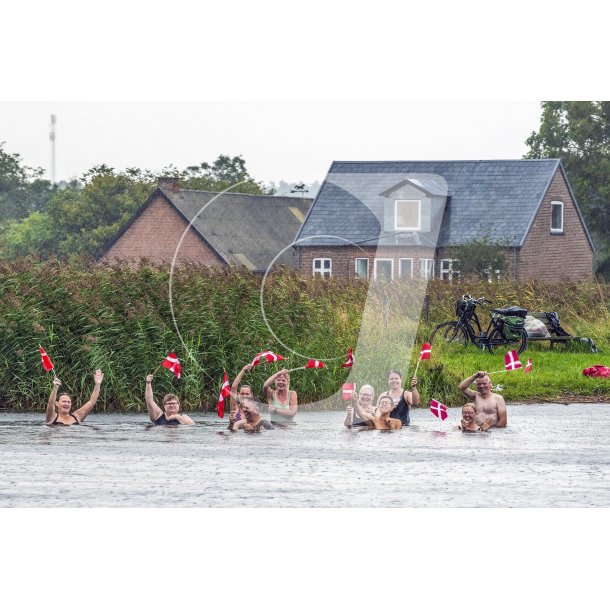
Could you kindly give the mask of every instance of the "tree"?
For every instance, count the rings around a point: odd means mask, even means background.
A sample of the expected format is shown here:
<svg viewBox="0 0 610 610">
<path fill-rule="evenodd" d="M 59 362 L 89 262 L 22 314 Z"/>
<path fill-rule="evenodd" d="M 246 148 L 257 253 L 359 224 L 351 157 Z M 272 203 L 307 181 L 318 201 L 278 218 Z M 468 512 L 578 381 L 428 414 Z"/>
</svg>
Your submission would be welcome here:
<svg viewBox="0 0 610 610">
<path fill-rule="evenodd" d="M 0 141 L 0 229 L 4 228 L 11 220 L 25 218 L 32 212 L 42 210 L 56 189 L 51 182 L 42 178 L 45 171 L 41 168 L 33 168 L 23 165 L 20 155 L 6 152 L 4 148 L 4 143 Z"/>
<path fill-rule="evenodd" d="M 449 247 L 444 250 L 443 257 L 453 259 L 452 272 L 458 272 L 462 275 L 475 275 L 485 279 L 493 279 L 505 273 L 508 268 L 507 253 L 507 244 L 493 241 L 487 235 L 458 246 Z"/>
<path fill-rule="evenodd" d="M 532 133 L 526 141 L 530 149 L 525 158 L 561 158 L 580 208 L 586 221 L 598 250 L 596 257 L 596 271 L 610 279 L 610 101 L 558 101 L 556 102 L 541 102 L 542 116 L 539 130 Z"/>
</svg>

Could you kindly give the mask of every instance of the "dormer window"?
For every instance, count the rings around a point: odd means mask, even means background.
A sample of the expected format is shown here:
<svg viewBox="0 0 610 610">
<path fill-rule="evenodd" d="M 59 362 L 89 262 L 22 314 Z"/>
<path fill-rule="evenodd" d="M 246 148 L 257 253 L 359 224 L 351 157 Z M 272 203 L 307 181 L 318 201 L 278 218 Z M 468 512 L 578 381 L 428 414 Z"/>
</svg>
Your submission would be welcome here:
<svg viewBox="0 0 610 610">
<path fill-rule="evenodd" d="M 415 230 L 419 231 L 421 228 L 421 200 L 395 200 L 395 230 Z"/>
<path fill-rule="evenodd" d="M 559 201 L 551 201 L 551 233 L 563 233 L 563 202 Z"/>
</svg>

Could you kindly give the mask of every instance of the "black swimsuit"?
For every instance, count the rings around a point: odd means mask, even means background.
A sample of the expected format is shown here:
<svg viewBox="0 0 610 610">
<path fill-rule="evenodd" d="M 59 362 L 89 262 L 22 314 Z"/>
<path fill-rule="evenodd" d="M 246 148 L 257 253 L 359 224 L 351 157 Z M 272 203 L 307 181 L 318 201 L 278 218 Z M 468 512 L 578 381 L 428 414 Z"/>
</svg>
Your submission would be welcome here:
<svg viewBox="0 0 610 610">
<path fill-rule="evenodd" d="M 390 412 L 390 418 L 398 419 L 402 422 L 403 426 L 410 426 L 410 406 L 405 399 L 403 390 L 401 394 L 401 397 L 395 408 Z M 390 396 L 388 391 L 380 396 Z"/>
<path fill-rule="evenodd" d="M 64 424 L 63 422 L 59 421 L 58 420 L 59 416 L 57 413 L 55 420 L 50 424 L 53 425 L 62 425 L 66 426 L 75 425 L 73 424 Z M 77 425 L 81 424 L 80 423 L 76 417 L 71 413 L 68 415 L 74 419 Z"/>
<path fill-rule="evenodd" d="M 154 422 L 155 425 L 180 425 L 180 423 L 177 419 L 167 420 L 167 419 L 164 413 L 162 413 Z"/>
</svg>

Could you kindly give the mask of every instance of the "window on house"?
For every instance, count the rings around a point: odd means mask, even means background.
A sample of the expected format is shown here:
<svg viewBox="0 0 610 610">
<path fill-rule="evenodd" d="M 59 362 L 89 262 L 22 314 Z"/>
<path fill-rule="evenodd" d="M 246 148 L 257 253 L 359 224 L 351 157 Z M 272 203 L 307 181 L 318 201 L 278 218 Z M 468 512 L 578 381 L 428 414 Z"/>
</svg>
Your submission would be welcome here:
<svg viewBox="0 0 610 610">
<path fill-rule="evenodd" d="M 446 280 L 451 280 L 455 277 L 459 277 L 459 271 L 453 269 L 454 263 L 458 261 L 455 259 L 441 259 L 440 264 L 440 278 Z"/>
<path fill-rule="evenodd" d="M 395 200 L 395 230 L 420 230 L 421 226 L 421 202 L 418 200 Z"/>
<path fill-rule="evenodd" d="M 313 276 L 320 275 L 324 277 L 332 277 L 332 259 L 328 258 L 313 258 Z"/>
<path fill-rule="evenodd" d="M 557 201 L 551 201 L 551 233 L 563 233 L 563 202 Z"/>
<path fill-rule="evenodd" d="M 434 276 L 434 259 L 420 259 L 420 277 L 423 279 L 432 279 Z"/>
<path fill-rule="evenodd" d="M 375 259 L 374 271 L 374 275 L 376 280 L 382 280 L 391 281 L 393 278 L 393 259 Z"/>
<path fill-rule="evenodd" d="M 359 279 L 368 279 L 369 275 L 369 258 L 355 258 L 355 277 Z"/>
<path fill-rule="evenodd" d="M 399 278 L 404 279 L 411 279 L 413 276 L 413 258 L 399 258 Z"/>
</svg>

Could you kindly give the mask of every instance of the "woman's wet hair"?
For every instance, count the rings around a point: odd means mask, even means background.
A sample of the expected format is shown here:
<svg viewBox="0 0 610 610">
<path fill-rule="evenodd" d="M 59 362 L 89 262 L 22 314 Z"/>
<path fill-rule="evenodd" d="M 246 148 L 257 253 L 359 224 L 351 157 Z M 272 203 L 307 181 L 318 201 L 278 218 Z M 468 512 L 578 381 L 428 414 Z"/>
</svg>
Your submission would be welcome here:
<svg viewBox="0 0 610 610">
<path fill-rule="evenodd" d="M 395 374 L 399 376 L 402 380 L 403 377 L 400 371 L 393 369 L 388 373 L 388 377 L 393 374 Z"/>
<path fill-rule="evenodd" d="M 63 392 L 57 396 L 56 401 L 60 401 L 59 400 L 62 396 L 66 396 L 71 399 L 70 394 L 66 392 Z"/>
<path fill-rule="evenodd" d="M 476 408 L 474 404 L 475 403 L 467 402 L 469 403 L 465 403 L 462 407 L 462 413 L 464 409 L 465 408 L 467 407 L 472 408 L 473 412 L 476 413 Z"/>
<path fill-rule="evenodd" d="M 164 406 L 167 402 L 174 401 L 175 401 L 179 403 L 179 398 L 174 394 L 166 394 L 163 399 L 163 402 Z"/>
</svg>

